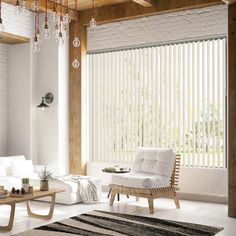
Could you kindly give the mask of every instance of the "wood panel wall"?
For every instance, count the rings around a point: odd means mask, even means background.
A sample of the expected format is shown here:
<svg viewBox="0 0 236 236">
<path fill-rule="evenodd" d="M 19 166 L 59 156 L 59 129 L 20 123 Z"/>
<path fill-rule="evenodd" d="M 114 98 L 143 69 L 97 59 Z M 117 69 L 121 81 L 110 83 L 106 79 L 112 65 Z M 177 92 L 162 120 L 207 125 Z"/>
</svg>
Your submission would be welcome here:
<svg viewBox="0 0 236 236">
<path fill-rule="evenodd" d="M 228 14 L 228 215 L 231 217 L 236 217 L 236 3 L 229 5 Z"/>
<path fill-rule="evenodd" d="M 82 175 L 86 174 L 86 160 L 81 156 L 82 151 L 81 140 L 81 97 L 82 79 L 85 78 L 86 64 L 85 66 L 86 60 L 86 27 L 82 25 L 79 26 L 79 36 L 81 41 L 81 45 L 79 48 L 75 48 L 72 43 L 74 38 L 75 32 L 75 21 L 71 21 L 69 29 L 69 90 L 69 149 L 69 174 L 78 174 Z M 72 68 L 72 62 L 77 55 L 81 66 L 77 69 Z"/>
</svg>

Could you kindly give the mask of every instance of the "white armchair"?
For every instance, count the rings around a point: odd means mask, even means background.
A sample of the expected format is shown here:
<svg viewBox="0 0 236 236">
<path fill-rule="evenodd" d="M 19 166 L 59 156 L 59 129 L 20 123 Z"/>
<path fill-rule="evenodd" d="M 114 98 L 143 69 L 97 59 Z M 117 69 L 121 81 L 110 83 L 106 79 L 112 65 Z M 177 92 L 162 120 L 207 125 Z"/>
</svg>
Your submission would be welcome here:
<svg viewBox="0 0 236 236">
<path fill-rule="evenodd" d="M 180 161 L 180 156 L 175 154 L 172 149 L 164 148 L 151 148 L 139 147 L 132 170 L 132 172 L 130 173 L 119 175 L 113 175 L 112 180 L 110 185 L 111 191 L 110 205 L 113 205 L 116 193 L 119 193 L 128 195 L 132 195 L 137 197 L 143 197 L 148 199 L 150 213 L 154 213 L 153 199 L 163 197 L 173 198 L 177 209 L 179 206 L 179 201 L 177 195 L 177 191 L 179 191 L 178 185 L 178 181 Z"/>
</svg>

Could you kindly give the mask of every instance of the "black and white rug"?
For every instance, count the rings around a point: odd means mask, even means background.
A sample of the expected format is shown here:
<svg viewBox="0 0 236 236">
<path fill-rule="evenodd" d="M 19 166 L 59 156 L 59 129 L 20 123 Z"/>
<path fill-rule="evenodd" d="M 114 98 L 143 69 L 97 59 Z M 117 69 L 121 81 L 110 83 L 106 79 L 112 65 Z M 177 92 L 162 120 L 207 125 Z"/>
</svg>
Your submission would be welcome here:
<svg viewBox="0 0 236 236">
<path fill-rule="evenodd" d="M 123 214 L 101 211 L 92 211 L 94 212 L 87 213 L 70 218 L 62 221 L 39 227 L 29 231 L 22 233 L 16 235 L 19 236 L 71 236 L 75 235 L 92 236 L 100 236 L 104 235 L 123 236 L 127 235 L 138 236 L 211 236 L 215 235 L 224 228 L 220 228 L 202 225 L 183 222 L 172 221 L 146 217 L 137 216 L 133 215 Z"/>
</svg>

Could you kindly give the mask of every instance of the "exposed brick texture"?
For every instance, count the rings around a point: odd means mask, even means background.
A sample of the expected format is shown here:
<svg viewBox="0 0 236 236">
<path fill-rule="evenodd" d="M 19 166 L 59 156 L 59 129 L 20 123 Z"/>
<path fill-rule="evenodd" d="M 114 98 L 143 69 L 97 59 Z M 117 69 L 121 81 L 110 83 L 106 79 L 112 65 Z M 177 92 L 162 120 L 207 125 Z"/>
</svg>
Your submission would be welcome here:
<svg viewBox="0 0 236 236">
<path fill-rule="evenodd" d="M 211 36 L 223 35 L 227 35 L 227 6 L 224 5 L 217 6 L 199 9 L 163 14 L 132 20 L 118 22 L 99 25 L 97 30 L 88 29 L 88 51 L 104 50 L 118 48 L 131 47 L 141 45 L 157 44 L 158 43 L 174 41 L 179 41 L 198 38 L 203 38 Z"/>
</svg>

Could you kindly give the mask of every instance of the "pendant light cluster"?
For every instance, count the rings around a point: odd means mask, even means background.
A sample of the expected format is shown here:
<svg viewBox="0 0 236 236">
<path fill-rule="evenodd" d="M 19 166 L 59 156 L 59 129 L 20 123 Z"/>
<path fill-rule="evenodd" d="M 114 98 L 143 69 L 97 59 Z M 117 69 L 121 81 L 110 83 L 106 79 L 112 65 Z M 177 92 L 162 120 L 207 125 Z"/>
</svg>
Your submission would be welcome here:
<svg viewBox="0 0 236 236">
<path fill-rule="evenodd" d="M 42 28 L 42 32 L 41 34 L 39 23 L 39 15 L 40 7 L 39 0 L 34 0 L 31 5 L 31 9 L 34 13 L 35 25 L 35 29 L 34 36 L 32 40 L 32 51 L 35 53 L 39 52 L 43 40 L 48 40 L 51 36 L 55 38 L 58 46 L 61 47 L 63 46 L 65 41 L 69 38 L 68 30 L 69 24 L 71 21 L 69 14 L 68 4 L 68 0 L 64 0 L 63 4 L 65 7 L 65 11 L 63 14 L 62 7 L 62 0 L 53 0 L 53 7 L 52 12 L 50 16 L 50 20 L 54 23 L 54 30 L 52 33 L 50 32 L 48 12 L 48 6 L 49 0 L 45 0 L 45 13 L 44 22 Z M 73 68 L 78 69 L 80 65 L 77 52 L 80 45 L 79 33 L 78 24 L 78 15 L 76 18 L 75 35 L 74 33 L 73 45 L 76 49 L 75 52 L 75 57 L 72 63 Z M 28 12 L 27 0 L 16 0 L 15 7 L 15 11 L 16 15 L 20 15 L 20 14 Z M 93 0 L 93 14 L 89 23 L 90 27 L 93 29 L 97 27 L 97 24 L 95 18 L 95 0 Z M 3 21 L 1 15 L 2 0 L 0 0 L 0 33 L 4 32 L 4 28 Z M 77 0 L 75 0 L 75 8 L 77 12 L 78 3 Z"/>
</svg>

